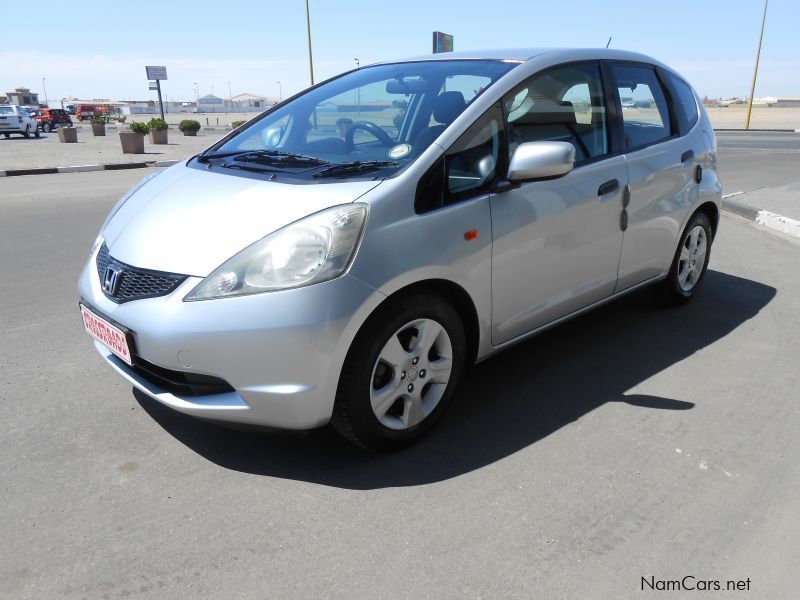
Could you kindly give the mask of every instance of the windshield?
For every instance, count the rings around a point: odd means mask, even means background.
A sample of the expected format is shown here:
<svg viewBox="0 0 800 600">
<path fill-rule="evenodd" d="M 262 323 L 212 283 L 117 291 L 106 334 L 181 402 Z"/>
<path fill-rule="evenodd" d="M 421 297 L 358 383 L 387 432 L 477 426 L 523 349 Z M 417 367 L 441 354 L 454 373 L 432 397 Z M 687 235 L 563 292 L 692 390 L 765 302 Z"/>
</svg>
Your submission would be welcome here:
<svg viewBox="0 0 800 600">
<path fill-rule="evenodd" d="M 293 157 L 293 165 L 300 171 L 327 169 L 330 174 L 354 176 L 375 176 L 378 170 L 387 175 L 413 161 L 456 119 L 471 102 L 517 63 L 491 60 L 448 60 L 377 65 L 353 71 L 308 92 L 261 118 L 226 142 L 209 150 L 204 158 L 211 159 L 216 155 L 235 156 L 236 164 L 229 158 L 221 165 L 241 168 L 241 163 L 258 160 L 276 162 L 286 153 L 303 157 L 302 165 Z M 355 168 L 331 170 L 331 165 L 347 164 Z M 315 159 L 319 161 L 316 166 L 309 163 Z"/>
</svg>

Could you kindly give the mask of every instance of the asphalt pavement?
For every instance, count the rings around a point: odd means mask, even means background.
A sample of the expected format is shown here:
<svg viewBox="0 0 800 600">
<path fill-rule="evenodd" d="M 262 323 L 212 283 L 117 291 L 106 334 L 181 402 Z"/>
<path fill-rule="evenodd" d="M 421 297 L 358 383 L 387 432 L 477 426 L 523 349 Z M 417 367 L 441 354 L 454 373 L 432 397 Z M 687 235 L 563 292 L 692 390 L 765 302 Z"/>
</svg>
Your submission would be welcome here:
<svg viewBox="0 0 800 600">
<path fill-rule="evenodd" d="M 74 285 L 98 228 L 117 198 L 147 172 L 143 170 L 0 178 L 0 328 L 0 401 L 4 407 L 0 432 L 0 599 L 187 598 L 639 598 L 654 594 L 641 579 L 746 581 L 749 591 L 700 594 L 712 598 L 795 599 L 800 588 L 800 439 L 799 435 L 800 245 L 769 234 L 736 216 L 724 213 L 703 290 L 691 304 L 671 310 L 655 306 L 646 291 L 629 296 L 509 350 L 472 369 L 449 414 L 432 434 L 411 448 L 390 455 L 365 454 L 326 429 L 304 433 L 232 431 L 179 415 L 136 393 L 103 363 L 82 331 Z M 723 177 L 734 179 L 736 170 L 721 151 Z"/>
</svg>

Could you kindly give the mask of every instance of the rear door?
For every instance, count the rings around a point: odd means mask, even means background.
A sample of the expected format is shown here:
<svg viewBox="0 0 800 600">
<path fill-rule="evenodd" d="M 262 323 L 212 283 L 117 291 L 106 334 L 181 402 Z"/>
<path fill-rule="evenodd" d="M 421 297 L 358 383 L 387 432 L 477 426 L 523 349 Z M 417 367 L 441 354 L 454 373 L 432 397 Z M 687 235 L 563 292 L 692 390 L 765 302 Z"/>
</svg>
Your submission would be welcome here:
<svg viewBox="0 0 800 600">
<path fill-rule="evenodd" d="M 623 218 L 626 227 L 619 266 L 618 292 L 667 272 L 672 259 L 683 218 L 692 201 L 691 191 L 696 160 L 694 151 L 679 134 L 677 123 L 670 105 L 668 92 L 662 83 L 655 67 L 640 63 L 610 63 L 610 70 L 620 105 L 620 124 L 630 189 L 629 205 Z"/>
</svg>

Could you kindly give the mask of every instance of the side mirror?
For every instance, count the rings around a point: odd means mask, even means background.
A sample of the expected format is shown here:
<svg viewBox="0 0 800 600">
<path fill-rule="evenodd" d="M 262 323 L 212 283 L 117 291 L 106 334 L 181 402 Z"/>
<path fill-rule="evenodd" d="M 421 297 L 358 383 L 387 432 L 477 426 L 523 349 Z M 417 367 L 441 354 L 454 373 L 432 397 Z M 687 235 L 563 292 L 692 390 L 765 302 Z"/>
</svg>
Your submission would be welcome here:
<svg viewBox="0 0 800 600">
<path fill-rule="evenodd" d="M 554 141 L 542 141 L 538 142 L 527 142 L 519 145 L 512 156 L 508 170 L 507 179 L 512 182 L 518 182 L 563 176 L 572 170 L 575 160 L 575 148 L 571 143 Z"/>
</svg>

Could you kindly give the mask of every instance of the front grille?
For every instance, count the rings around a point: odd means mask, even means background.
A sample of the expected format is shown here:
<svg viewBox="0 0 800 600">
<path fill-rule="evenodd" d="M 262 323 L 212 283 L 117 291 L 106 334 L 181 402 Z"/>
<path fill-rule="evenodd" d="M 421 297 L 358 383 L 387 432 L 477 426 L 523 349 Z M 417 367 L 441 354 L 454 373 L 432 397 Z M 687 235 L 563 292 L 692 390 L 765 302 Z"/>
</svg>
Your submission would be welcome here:
<svg viewBox="0 0 800 600">
<path fill-rule="evenodd" d="M 148 362 L 134 354 L 133 359 L 134 364 L 132 368 L 137 374 L 168 392 L 178 396 L 201 396 L 226 393 L 235 391 L 233 387 L 224 380 L 216 377 L 205 375 L 167 369 Z"/>
<path fill-rule="evenodd" d="M 101 286 L 105 295 L 114 302 L 119 304 L 135 300 L 167 295 L 176 289 L 188 276 L 183 275 L 137 268 L 119 261 L 110 256 L 108 248 L 104 242 L 97 255 L 96 264 Z M 117 280 L 110 290 L 106 289 L 105 282 L 108 269 L 113 266 L 118 271 Z"/>
</svg>

